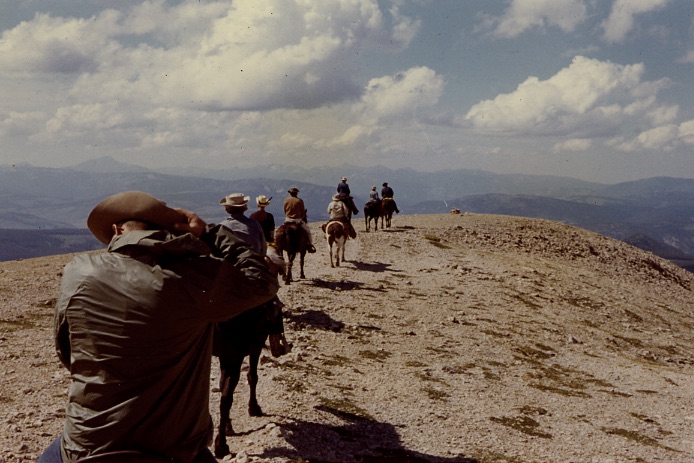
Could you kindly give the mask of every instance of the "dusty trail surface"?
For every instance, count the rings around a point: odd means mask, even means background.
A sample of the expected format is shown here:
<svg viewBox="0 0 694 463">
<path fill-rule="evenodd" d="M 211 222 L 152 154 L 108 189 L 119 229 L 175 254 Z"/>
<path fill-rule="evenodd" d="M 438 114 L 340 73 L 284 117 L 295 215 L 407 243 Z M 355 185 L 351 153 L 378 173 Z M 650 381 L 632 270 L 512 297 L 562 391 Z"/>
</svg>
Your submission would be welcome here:
<svg viewBox="0 0 694 463">
<path fill-rule="evenodd" d="M 278 360 L 265 355 L 260 369 L 259 400 L 267 416 L 249 419 L 246 412 L 248 389 L 243 379 L 237 390 L 232 417 L 237 435 L 228 438 L 236 462 L 338 462 L 543 463 L 694 462 L 694 275 L 630 246 L 593 233 L 552 222 L 501 216 L 469 215 L 394 216 L 392 229 L 364 232 L 360 215 L 354 221 L 360 236 L 347 242 L 346 263 L 332 269 L 318 224 L 311 224 L 319 252 L 306 258 L 306 279 L 281 287 L 280 296 L 286 305 L 286 332 L 294 351 Z M 61 268 L 72 257 L 67 255 L 0 263 L 0 462 L 34 461 L 60 431 L 68 377 L 53 354 L 52 317 Z M 217 414 L 216 370 L 212 372 L 212 414 Z"/>
</svg>

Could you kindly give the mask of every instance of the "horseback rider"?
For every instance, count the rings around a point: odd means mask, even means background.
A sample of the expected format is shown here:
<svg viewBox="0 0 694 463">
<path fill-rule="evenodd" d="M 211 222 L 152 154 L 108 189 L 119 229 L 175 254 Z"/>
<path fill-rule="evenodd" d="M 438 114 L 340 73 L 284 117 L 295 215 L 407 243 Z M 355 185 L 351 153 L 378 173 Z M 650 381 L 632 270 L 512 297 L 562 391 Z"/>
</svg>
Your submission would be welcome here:
<svg viewBox="0 0 694 463">
<path fill-rule="evenodd" d="M 353 239 L 356 238 L 356 232 L 350 221 L 348 216 L 349 212 L 346 205 L 341 199 L 339 193 L 333 194 L 332 200 L 328 205 L 327 211 L 330 217 L 330 221 L 337 221 L 343 223 L 348 235 Z M 324 232 L 327 224 L 323 226 Z"/>
<path fill-rule="evenodd" d="M 348 183 L 346 177 L 341 177 L 341 181 L 338 184 L 336 189 L 339 196 L 339 200 L 344 203 L 347 209 L 347 220 L 351 222 L 351 214 L 358 214 L 359 211 L 354 203 Z"/>
<path fill-rule="evenodd" d="M 264 195 L 261 195 L 255 198 L 258 209 L 250 215 L 250 218 L 259 222 L 264 233 L 266 241 L 270 243 L 274 242 L 275 221 L 273 215 L 264 209 L 270 204 L 272 197 L 268 198 Z"/>
<path fill-rule="evenodd" d="M 221 222 L 221 225 L 227 228 L 246 242 L 255 251 L 265 257 L 267 249 L 267 242 L 262 228 L 259 222 L 251 218 L 245 216 L 244 213 L 248 209 L 247 204 L 250 198 L 240 193 L 233 193 L 226 196 L 219 201 L 219 204 L 223 206 L 230 217 Z"/>
<path fill-rule="evenodd" d="M 372 186 L 369 195 L 371 203 L 372 202 L 376 202 L 380 201 L 379 194 L 378 196 L 377 188 L 376 186 Z"/>
<path fill-rule="evenodd" d="M 297 187 L 291 187 L 288 191 L 290 196 L 284 200 L 285 223 L 298 223 L 308 236 L 309 246 L 307 252 L 311 253 L 315 253 L 316 249 L 313 243 L 312 235 L 307 223 L 307 212 L 302 199 L 298 197 L 299 191 Z"/>
<path fill-rule="evenodd" d="M 396 213 L 400 212 L 393 198 L 394 194 L 393 190 L 392 188 L 388 186 L 388 182 L 384 182 L 382 185 L 383 187 L 381 191 L 381 195 L 384 200 L 389 199 L 394 202 L 393 203 L 394 209 Z"/>
</svg>

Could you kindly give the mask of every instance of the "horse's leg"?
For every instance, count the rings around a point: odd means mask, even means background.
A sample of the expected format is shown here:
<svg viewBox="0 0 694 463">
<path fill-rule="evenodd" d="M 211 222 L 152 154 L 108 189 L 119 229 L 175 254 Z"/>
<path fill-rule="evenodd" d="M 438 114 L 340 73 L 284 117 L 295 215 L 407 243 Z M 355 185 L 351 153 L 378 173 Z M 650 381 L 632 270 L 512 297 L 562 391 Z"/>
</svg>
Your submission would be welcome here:
<svg viewBox="0 0 694 463">
<path fill-rule="evenodd" d="M 333 257 L 333 241 L 332 237 L 328 237 L 328 246 L 330 261 L 331 268 L 333 268 L 335 267 Z"/>
<path fill-rule="evenodd" d="M 230 412 L 233 402 L 233 393 L 238 383 L 240 376 L 241 365 L 243 361 L 243 357 L 237 354 L 232 359 L 220 357 L 220 388 L 221 392 L 220 403 L 220 418 L 218 432 L 214 444 L 214 455 L 220 459 L 231 452 L 226 442 L 226 436 L 234 434 L 230 416 Z"/>
<path fill-rule="evenodd" d="M 249 369 L 247 376 L 250 392 L 248 410 L 249 416 L 262 416 L 263 412 L 257 401 L 256 390 L 258 379 L 258 372 L 257 370 L 260 356 L 265 340 L 263 340 L 263 344 L 258 346 L 253 346 L 249 354 Z"/>
<path fill-rule="evenodd" d="M 345 260 L 345 249 L 347 240 L 346 236 L 344 240 L 342 243 L 341 249 L 342 259 L 343 263 Z"/>
<path fill-rule="evenodd" d="M 288 252 L 287 255 L 287 264 L 285 274 L 285 284 L 288 285 L 291 283 L 292 279 L 292 271 L 293 263 L 295 256 L 295 255 Z"/>
<path fill-rule="evenodd" d="M 304 272 L 304 262 L 306 250 L 302 250 L 300 253 L 300 278 L 304 279 L 306 278 Z"/>
</svg>

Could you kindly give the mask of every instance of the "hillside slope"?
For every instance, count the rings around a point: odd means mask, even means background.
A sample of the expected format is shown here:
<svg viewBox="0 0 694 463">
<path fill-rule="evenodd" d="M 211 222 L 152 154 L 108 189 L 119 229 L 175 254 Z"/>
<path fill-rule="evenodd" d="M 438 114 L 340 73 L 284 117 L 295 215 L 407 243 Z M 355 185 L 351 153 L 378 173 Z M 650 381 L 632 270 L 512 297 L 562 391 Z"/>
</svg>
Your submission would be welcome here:
<svg viewBox="0 0 694 463">
<path fill-rule="evenodd" d="M 357 221 L 358 239 L 348 242 L 347 263 L 331 269 L 318 224 L 312 224 L 319 252 L 306 258 L 306 279 L 282 287 L 279 295 L 286 304 L 286 331 L 294 352 L 278 359 L 265 358 L 260 373 L 259 400 L 267 416 L 259 418 L 246 417 L 247 385 L 239 384 L 232 417 L 238 435 L 228 439 L 231 449 L 241 453 L 233 461 L 312 462 L 444 462 L 448 463 L 649 462 L 694 463 L 694 276 L 668 262 L 619 241 L 556 222 L 502 216 L 469 214 L 395 216 L 391 230 L 363 233 L 363 222 Z M 60 431 L 67 376 L 54 356 L 51 323 L 60 270 L 71 256 L 63 255 L 0 264 L 0 347 L 0 375 L 0 461 L 33 461 Z M 212 389 L 211 396 L 215 416 L 219 393 Z"/>
</svg>

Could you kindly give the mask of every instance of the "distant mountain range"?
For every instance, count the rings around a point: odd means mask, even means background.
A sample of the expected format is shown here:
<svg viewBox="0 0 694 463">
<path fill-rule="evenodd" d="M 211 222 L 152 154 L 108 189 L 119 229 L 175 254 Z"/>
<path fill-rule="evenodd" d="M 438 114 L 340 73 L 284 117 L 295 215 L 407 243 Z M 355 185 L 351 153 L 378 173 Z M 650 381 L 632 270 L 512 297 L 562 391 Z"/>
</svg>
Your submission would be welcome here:
<svg viewBox="0 0 694 463">
<path fill-rule="evenodd" d="M 241 192 L 252 197 L 262 194 L 274 197 L 268 211 L 283 218 L 282 203 L 290 186 L 298 186 L 309 211 L 309 221 L 320 221 L 326 218 L 325 209 L 341 176 L 347 176 L 358 208 L 365 203 L 372 184 L 379 189 L 386 180 L 393 188 L 402 214 L 448 213 L 453 207 L 465 212 L 501 214 L 531 217 L 563 222 L 619 239 L 667 258 L 688 269 L 694 268 L 694 179 L 657 177 L 609 185 L 583 181 L 566 177 L 502 174 L 466 169 L 426 172 L 380 166 L 368 167 L 350 166 L 307 168 L 274 165 L 241 169 L 158 172 L 137 166 L 121 163 L 106 157 L 68 168 L 42 168 L 29 165 L 0 166 L 0 260 L 5 260 L 100 248 L 99 243 L 84 231 L 88 212 L 102 199 L 119 191 L 130 190 L 146 191 L 175 206 L 194 210 L 210 222 L 221 221 L 225 215 L 218 201 L 230 192 Z"/>
</svg>

